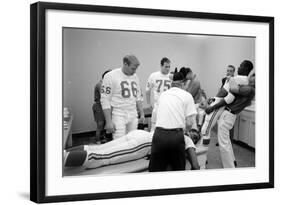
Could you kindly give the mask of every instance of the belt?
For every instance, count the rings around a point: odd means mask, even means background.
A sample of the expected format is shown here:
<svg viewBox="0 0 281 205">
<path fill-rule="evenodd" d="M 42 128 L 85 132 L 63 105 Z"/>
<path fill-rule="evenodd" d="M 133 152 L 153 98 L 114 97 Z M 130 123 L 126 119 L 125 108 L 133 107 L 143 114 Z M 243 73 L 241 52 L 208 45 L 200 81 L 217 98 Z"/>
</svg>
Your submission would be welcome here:
<svg viewBox="0 0 281 205">
<path fill-rule="evenodd" d="M 156 127 L 156 129 L 166 131 L 183 131 L 183 128 L 171 128 L 169 129 L 160 127 Z"/>
<path fill-rule="evenodd" d="M 225 111 L 226 110 L 235 115 L 235 114 L 229 107 L 225 107 Z"/>
</svg>

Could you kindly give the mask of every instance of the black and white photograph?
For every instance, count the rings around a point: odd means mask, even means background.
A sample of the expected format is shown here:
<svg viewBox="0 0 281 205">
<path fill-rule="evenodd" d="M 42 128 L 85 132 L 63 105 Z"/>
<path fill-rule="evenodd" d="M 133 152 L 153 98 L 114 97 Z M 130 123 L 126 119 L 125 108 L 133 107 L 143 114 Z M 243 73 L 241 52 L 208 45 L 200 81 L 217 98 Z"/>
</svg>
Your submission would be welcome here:
<svg viewBox="0 0 281 205">
<path fill-rule="evenodd" d="M 168 195 L 268 188 L 274 187 L 274 35 L 274 18 L 269 16 L 234 15 L 221 13 L 211 13 L 95 5 L 37 2 L 31 5 L 31 37 L 31 81 L 30 172 L 30 199 L 35 202 L 52 202 Z"/>
<path fill-rule="evenodd" d="M 198 0 L 194 1 L 178 0 L 169 1 L 153 0 L 41 0 L 14 0 L 1 2 L 1 62 L 1 133 L 0 204 L 7 205 L 12 204 L 29 205 L 34 204 L 135 205 L 213 205 L 267 204 L 279 200 L 281 191 L 281 151 L 280 147 L 281 97 L 279 90 L 281 86 L 281 62 L 280 53 L 281 13 L 278 1 L 222 0 Z"/>
<path fill-rule="evenodd" d="M 63 143 L 64 160 L 63 176 L 114 174 L 144 172 L 247 168 L 255 167 L 255 36 L 226 36 L 212 35 L 125 31 L 75 28 L 63 28 L 63 106 L 64 127 Z"/>
</svg>

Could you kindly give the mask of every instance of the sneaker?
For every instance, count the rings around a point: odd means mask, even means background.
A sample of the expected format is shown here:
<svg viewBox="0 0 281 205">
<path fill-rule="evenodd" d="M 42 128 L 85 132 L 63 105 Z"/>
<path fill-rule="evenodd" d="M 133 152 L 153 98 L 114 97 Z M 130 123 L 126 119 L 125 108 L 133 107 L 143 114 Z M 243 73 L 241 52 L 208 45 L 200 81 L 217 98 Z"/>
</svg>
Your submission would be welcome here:
<svg viewBox="0 0 281 205">
<path fill-rule="evenodd" d="M 113 139 L 112 133 L 106 133 L 105 138 L 107 142 L 114 140 Z"/>
<path fill-rule="evenodd" d="M 107 142 L 107 139 L 106 138 L 102 138 L 100 142 L 102 143 L 100 144 L 103 144 Z"/>
</svg>

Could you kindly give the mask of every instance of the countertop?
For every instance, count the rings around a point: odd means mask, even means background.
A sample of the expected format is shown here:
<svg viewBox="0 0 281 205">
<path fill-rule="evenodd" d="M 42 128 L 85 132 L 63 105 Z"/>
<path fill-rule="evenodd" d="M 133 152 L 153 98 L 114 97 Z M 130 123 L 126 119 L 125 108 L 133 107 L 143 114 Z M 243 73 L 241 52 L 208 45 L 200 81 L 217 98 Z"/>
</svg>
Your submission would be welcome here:
<svg viewBox="0 0 281 205">
<path fill-rule="evenodd" d="M 254 102 L 249 106 L 245 107 L 244 110 L 248 111 L 255 112 L 255 103 Z"/>
</svg>

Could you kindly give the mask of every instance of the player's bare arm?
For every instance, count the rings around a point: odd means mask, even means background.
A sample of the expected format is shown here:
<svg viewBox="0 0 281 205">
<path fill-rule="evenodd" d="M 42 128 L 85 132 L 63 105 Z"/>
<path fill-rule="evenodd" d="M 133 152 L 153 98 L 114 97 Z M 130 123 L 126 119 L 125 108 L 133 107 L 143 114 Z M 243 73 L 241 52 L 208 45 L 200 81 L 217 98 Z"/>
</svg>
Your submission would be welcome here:
<svg viewBox="0 0 281 205">
<path fill-rule="evenodd" d="M 191 165 L 191 170 L 199 170 L 200 168 L 197 158 L 197 157 L 196 153 L 195 148 L 191 147 L 186 150 L 187 156 L 188 159 Z"/>
<path fill-rule="evenodd" d="M 147 104 L 151 107 L 153 107 L 151 103 L 151 99 L 152 85 L 152 75 L 150 75 L 147 82 L 146 87 L 146 98 Z"/>
<path fill-rule="evenodd" d="M 140 99 L 138 102 L 137 100 L 137 108 L 140 114 L 140 118 L 139 122 L 142 123 L 146 122 L 145 121 L 145 119 L 143 107 L 143 103 Z"/>
<path fill-rule="evenodd" d="M 188 88 L 188 92 L 193 96 L 195 96 L 197 92 L 198 94 L 200 87 L 201 87 L 199 82 L 197 81 L 195 81 L 195 84 L 191 85 L 193 86 Z M 193 82 L 195 77 L 192 79 Z M 195 74 L 194 76 L 196 76 Z"/>
<path fill-rule="evenodd" d="M 151 107 L 152 107 L 151 102 L 151 89 L 147 90 L 146 91 L 146 98 L 147 104 Z"/>
<path fill-rule="evenodd" d="M 223 98 L 221 99 L 220 100 L 220 101 L 212 106 L 207 107 L 205 110 L 206 114 L 209 114 L 215 110 L 221 107 L 226 105 L 227 104 L 225 100 Z"/>
<path fill-rule="evenodd" d="M 116 130 L 114 123 L 112 122 L 111 109 L 105 109 L 103 110 L 106 122 L 105 127 L 105 128 L 108 133 L 112 133 L 115 132 L 115 128 Z"/>
</svg>

